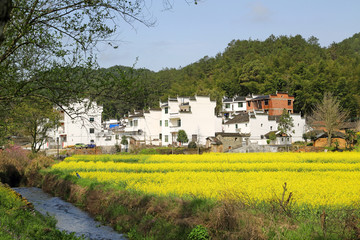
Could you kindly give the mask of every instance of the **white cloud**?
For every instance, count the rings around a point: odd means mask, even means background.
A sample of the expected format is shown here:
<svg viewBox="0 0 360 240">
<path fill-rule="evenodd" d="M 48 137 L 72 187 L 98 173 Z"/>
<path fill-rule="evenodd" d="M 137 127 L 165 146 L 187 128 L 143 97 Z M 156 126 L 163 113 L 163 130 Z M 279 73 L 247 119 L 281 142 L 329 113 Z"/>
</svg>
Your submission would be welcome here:
<svg viewBox="0 0 360 240">
<path fill-rule="evenodd" d="M 250 11 L 251 9 L 250 15 L 252 20 L 256 22 L 266 22 L 270 20 L 271 18 L 272 13 L 271 13 L 270 9 L 261 2 L 255 2 L 250 5 Z"/>
</svg>

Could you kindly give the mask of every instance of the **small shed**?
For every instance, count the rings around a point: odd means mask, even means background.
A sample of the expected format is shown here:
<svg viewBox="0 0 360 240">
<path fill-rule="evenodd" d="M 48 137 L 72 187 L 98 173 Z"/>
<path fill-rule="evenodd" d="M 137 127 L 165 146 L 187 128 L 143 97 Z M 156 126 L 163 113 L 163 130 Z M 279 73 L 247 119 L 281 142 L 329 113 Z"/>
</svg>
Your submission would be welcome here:
<svg viewBox="0 0 360 240">
<path fill-rule="evenodd" d="M 223 150 L 223 152 L 226 152 L 232 149 L 240 148 L 241 147 L 247 144 L 250 134 L 233 133 L 229 133 L 219 132 L 217 133 L 215 133 L 215 137 L 221 142 L 222 142 Z"/>
<path fill-rule="evenodd" d="M 266 139 L 269 139 L 271 134 L 275 134 L 276 138 L 275 140 L 271 140 L 270 143 L 272 145 L 291 145 L 292 141 L 292 136 L 288 134 L 281 133 L 280 131 L 271 131 L 264 135 Z"/>
<path fill-rule="evenodd" d="M 222 142 L 215 137 L 207 137 L 206 140 L 206 148 L 210 148 L 210 151 L 213 152 L 223 152 L 223 146 Z"/>
<path fill-rule="evenodd" d="M 332 134 L 332 138 L 331 141 L 333 146 L 337 143 L 339 148 L 345 148 L 346 146 L 345 134 L 341 132 L 337 131 Z M 326 147 L 327 145 L 328 137 L 328 133 L 324 131 L 322 131 L 315 136 L 314 141 L 314 147 Z"/>
</svg>

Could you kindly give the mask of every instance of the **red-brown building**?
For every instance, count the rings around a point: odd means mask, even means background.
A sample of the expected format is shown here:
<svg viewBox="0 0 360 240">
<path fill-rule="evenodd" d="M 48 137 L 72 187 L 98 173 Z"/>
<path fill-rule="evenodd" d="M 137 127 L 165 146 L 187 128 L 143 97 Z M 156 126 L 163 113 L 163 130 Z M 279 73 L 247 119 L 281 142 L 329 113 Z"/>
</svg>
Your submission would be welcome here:
<svg viewBox="0 0 360 240">
<path fill-rule="evenodd" d="M 282 114 L 284 108 L 285 109 L 290 113 L 293 113 L 293 108 L 294 96 L 290 95 L 287 94 L 289 93 L 283 92 L 276 92 L 276 94 L 266 95 L 255 95 L 252 97 L 247 97 L 246 100 L 247 111 L 249 112 L 258 111 L 263 111 L 264 113 L 268 113 L 269 116 L 280 115 Z"/>
</svg>

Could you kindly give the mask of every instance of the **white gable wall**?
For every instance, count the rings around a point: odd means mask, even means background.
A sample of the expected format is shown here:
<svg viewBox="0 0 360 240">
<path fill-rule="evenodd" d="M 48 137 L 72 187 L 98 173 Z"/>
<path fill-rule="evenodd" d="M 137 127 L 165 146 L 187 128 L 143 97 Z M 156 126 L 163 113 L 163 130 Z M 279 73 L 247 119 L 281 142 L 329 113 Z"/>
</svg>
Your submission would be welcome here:
<svg viewBox="0 0 360 240">
<path fill-rule="evenodd" d="M 70 108 L 65 108 L 64 121 L 64 125 L 61 129 L 62 133 L 61 134 L 66 137 L 66 141 L 63 141 L 63 147 L 71 145 L 75 145 L 76 143 L 80 143 L 89 144 L 93 140 L 96 144 L 96 134 L 101 133 L 101 115 L 103 110 L 102 106 L 98 106 L 94 101 L 89 109 L 84 106 L 89 104 L 89 100 L 85 99 L 82 103 L 78 103 L 72 104 Z M 93 133 L 90 133 L 90 129 L 93 129 Z M 65 140 L 63 137 L 62 140 Z"/>
<path fill-rule="evenodd" d="M 257 142 L 260 144 L 267 144 L 264 135 L 271 131 L 275 131 L 278 130 L 278 123 L 274 120 L 269 120 L 268 115 L 264 114 L 256 114 L 256 118 L 249 118 L 249 122 L 245 123 L 237 123 L 238 127 L 238 131 L 236 128 L 236 123 L 228 124 L 223 124 L 223 128 L 224 132 L 229 133 L 233 133 L 237 132 L 242 133 L 250 133 L 250 140 L 253 142 Z M 301 141 L 303 140 L 302 136 L 305 131 L 305 119 L 299 114 L 290 114 L 293 119 L 294 126 L 292 130 L 295 131 L 290 133 L 292 136 L 292 142 Z"/>
</svg>

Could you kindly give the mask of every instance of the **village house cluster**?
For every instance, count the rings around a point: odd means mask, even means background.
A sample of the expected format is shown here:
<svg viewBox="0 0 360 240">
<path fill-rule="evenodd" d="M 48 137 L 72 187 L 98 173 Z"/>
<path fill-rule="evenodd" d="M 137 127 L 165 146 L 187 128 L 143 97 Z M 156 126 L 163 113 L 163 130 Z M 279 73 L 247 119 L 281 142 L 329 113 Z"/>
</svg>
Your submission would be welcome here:
<svg viewBox="0 0 360 240">
<path fill-rule="evenodd" d="M 210 147 L 215 151 L 228 151 L 251 145 L 266 146 L 288 145 L 296 141 L 302 141 L 306 129 L 305 120 L 299 113 L 293 113 L 293 107 L 294 97 L 284 92 L 276 92 L 275 94 L 265 95 L 236 96 L 232 98 L 223 98 L 221 112 L 216 113 L 216 102 L 208 96 L 199 96 L 170 98 L 165 102 L 160 102 L 157 109 L 142 110 L 129 112 L 126 118 L 119 120 L 102 121 L 102 107 L 86 99 L 60 111 L 62 116 L 61 125 L 50 134 L 49 142 L 43 147 L 48 148 L 55 143 L 62 148 L 82 143 L 105 147 L 110 146 L 121 145 L 123 138 L 127 139 L 129 146 L 122 146 L 123 148 L 140 147 L 144 145 L 163 146 L 178 146 L 177 135 L 180 130 L 184 130 L 188 137 L 189 142 L 194 142 L 198 145 Z M 278 125 L 280 117 L 284 109 L 291 115 L 294 126 L 288 135 L 279 134 Z M 277 136 L 275 140 L 269 141 L 269 136 L 272 132 Z"/>
</svg>

